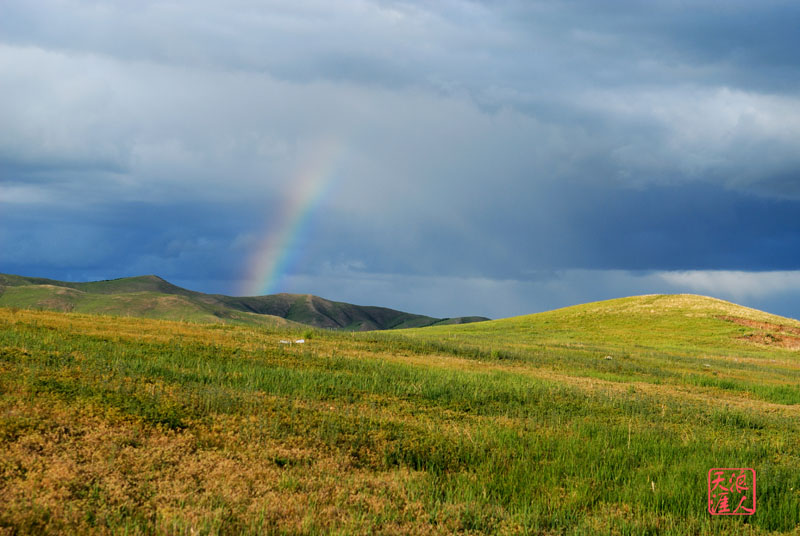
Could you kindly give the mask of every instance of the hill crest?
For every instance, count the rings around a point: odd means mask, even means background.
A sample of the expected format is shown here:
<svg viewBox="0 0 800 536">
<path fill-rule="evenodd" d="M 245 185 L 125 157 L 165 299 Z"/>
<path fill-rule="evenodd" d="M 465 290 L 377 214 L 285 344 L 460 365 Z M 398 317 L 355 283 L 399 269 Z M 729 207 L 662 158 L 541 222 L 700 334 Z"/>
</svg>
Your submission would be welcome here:
<svg viewBox="0 0 800 536">
<path fill-rule="evenodd" d="M 437 318 L 374 306 L 363 306 L 329 300 L 309 294 L 282 294 L 238 297 L 197 292 L 179 287 L 156 275 L 147 275 L 89 282 L 68 282 L 0 273 L 0 305 L 67 311 L 217 323 L 272 324 L 296 323 L 321 328 L 359 331 L 393 329 L 474 322 L 489 320 L 483 317 Z M 178 299 L 164 300 L 170 296 Z"/>
<path fill-rule="evenodd" d="M 452 335 L 465 347 L 490 344 L 499 352 L 511 355 L 523 348 L 558 347 L 571 352 L 606 352 L 613 347 L 617 355 L 627 355 L 634 347 L 640 351 L 647 348 L 661 352 L 681 352 L 683 348 L 692 348 L 692 352 L 715 352 L 724 347 L 735 354 L 765 347 L 795 352 L 800 349 L 800 321 L 783 317 L 716 298 L 691 294 L 653 294 L 586 303 L 543 312 L 451 328 L 446 331 L 435 327 L 423 332 L 412 331 L 409 336 L 443 340 Z"/>
</svg>

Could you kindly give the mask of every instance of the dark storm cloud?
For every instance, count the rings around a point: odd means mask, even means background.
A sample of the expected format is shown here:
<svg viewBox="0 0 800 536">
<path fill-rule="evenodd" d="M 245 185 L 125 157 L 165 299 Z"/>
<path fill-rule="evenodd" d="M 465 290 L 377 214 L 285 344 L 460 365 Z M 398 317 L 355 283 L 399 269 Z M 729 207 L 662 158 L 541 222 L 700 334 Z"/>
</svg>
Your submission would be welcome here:
<svg viewBox="0 0 800 536">
<path fill-rule="evenodd" d="M 0 27 L 5 42 L 75 52 L 105 54 L 128 60 L 147 60 L 176 65 L 269 72 L 273 76 L 299 81 L 326 79 L 392 86 L 424 84 L 452 90 L 469 90 L 489 101 L 493 89 L 515 90 L 541 96 L 541 88 L 568 90 L 587 85 L 673 84 L 685 82 L 797 93 L 794 49 L 800 44 L 796 30 L 800 9 L 793 2 L 693 2 L 649 1 L 604 3 L 582 2 L 526 2 L 472 3 L 348 2 L 331 5 L 315 2 L 272 3 L 232 2 L 223 6 L 210 2 L 192 2 L 191 7 L 153 2 L 92 4 L 80 2 L 6 3 Z"/>
<path fill-rule="evenodd" d="M 569 250 L 556 264 L 582 268 L 652 270 L 710 269 L 721 268 L 741 270 L 794 269 L 800 265 L 800 222 L 796 216 L 800 210 L 800 201 L 784 201 L 748 195 L 706 184 L 693 183 L 680 186 L 657 186 L 642 190 L 605 189 L 597 187 L 584 187 L 563 193 L 558 197 L 569 204 L 568 215 L 562 222 L 555 218 L 553 247 L 559 242 L 580 244 L 580 248 Z M 557 230 L 563 224 L 563 234 Z"/>
<path fill-rule="evenodd" d="M 337 214 L 319 225 L 317 244 L 302 245 L 315 252 L 308 266 L 323 266 L 324 260 L 373 259 L 366 264 L 371 271 L 434 275 L 446 272 L 463 277 L 477 277 L 488 273 L 500 279 L 527 280 L 542 271 L 566 269 L 637 270 L 679 270 L 724 269 L 749 271 L 797 269 L 800 264 L 800 201 L 779 200 L 749 195 L 706 184 L 654 187 L 641 190 L 611 188 L 598 184 L 553 184 L 527 192 L 515 192 L 504 200 L 487 198 L 459 210 L 471 214 L 466 227 L 439 226 L 410 224 L 397 227 L 395 221 L 365 222 L 348 227 L 336 224 Z"/>
<path fill-rule="evenodd" d="M 774 276 L 749 279 L 738 272 L 800 269 L 800 124 L 799 8 L 794 2 L 562 1 L 446 2 L 356 1 L 237 2 L 8 2 L 0 10 L 0 224 L 1 271 L 88 279 L 151 272 L 208 290 L 234 292 L 258 241 L 287 225 L 280 212 L 306 187 L 301 170 L 316 157 L 320 140 L 333 139 L 342 149 L 338 160 L 319 164 L 331 187 L 308 222 L 308 233 L 291 245 L 296 262 L 289 277 L 326 296 L 346 283 L 354 296 L 398 290 L 388 276 L 430 289 L 414 298 L 431 305 L 458 296 L 501 296 L 489 312 L 518 311 L 539 298 L 544 303 L 654 288 L 713 288 L 701 274 L 662 279 L 663 271 L 717 270 L 731 273 L 725 293 L 739 284 L 770 290 L 795 281 Z M 607 292 L 592 292 L 591 274 L 596 273 Z"/>
<path fill-rule="evenodd" d="M 11 247 L 3 249 L 3 271 L 68 280 L 92 280 L 155 273 L 173 281 L 192 281 L 194 290 L 233 292 L 233 286 L 223 284 L 224 288 L 209 286 L 209 282 L 220 283 L 237 279 L 241 275 L 239 267 L 247 251 L 248 241 L 243 238 L 255 223 L 249 214 L 228 206 L 194 203 L 190 205 L 172 202 L 157 205 L 140 203 L 116 203 L 112 201 L 100 206 L 83 206 L 78 209 L 34 212 L 22 207 L 8 207 L 2 216 L 4 240 Z"/>
<path fill-rule="evenodd" d="M 794 51 L 800 42 L 796 29 L 800 18 L 800 6 L 793 2 L 701 1 L 688 3 L 677 1 L 621 1 L 598 4 L 589 0 L 562 2 L 504 2 L 499 10 L 504 13 L 509 26 L 526 35 L 545 33 L 558 54 L 591 82 L 604 85 L 655 84 L 679 84 L 689 80 L 701 84 L 734 86 L 749 89 L 797 93 L 798 70 Z"/>
</svg>

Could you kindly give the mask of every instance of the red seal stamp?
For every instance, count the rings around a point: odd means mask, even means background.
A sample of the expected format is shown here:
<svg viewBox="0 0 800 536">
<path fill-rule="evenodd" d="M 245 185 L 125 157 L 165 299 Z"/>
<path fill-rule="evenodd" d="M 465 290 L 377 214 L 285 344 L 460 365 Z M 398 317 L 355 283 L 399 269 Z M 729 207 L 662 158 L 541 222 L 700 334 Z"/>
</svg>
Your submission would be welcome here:
<svg viewBox="0 0 800 536">
<path fill-rule="evenodd" d="M 712 515 L 751 515 L 755 513 L 756 507 L 756 477 L 755 470 L 751 468 L 715 468 L 708 471 L 708 512 Z"/>
</svg>

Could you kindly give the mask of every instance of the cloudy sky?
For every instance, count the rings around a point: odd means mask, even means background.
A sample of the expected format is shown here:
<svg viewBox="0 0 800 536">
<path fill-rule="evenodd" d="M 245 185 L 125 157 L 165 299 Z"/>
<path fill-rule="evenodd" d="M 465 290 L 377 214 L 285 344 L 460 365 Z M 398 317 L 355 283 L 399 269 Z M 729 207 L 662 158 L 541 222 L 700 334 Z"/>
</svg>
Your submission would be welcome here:
<svg viewBox="0 0 800 536">
<path fill-rule="evenodd" d="M 60 1 L 1 0 L 0 5 L 0 272 L 78 281 L 155 273 L 179 285 L 206 292 L 245 294 L 289 291 L 440 316 L 478 314 L 498 318 L 624 295 L 684 292 L 710 295 L 800 318 L 800 5 L 793 0 L 496 1 L 293 0 L 289 1 Z"/>
</svg>

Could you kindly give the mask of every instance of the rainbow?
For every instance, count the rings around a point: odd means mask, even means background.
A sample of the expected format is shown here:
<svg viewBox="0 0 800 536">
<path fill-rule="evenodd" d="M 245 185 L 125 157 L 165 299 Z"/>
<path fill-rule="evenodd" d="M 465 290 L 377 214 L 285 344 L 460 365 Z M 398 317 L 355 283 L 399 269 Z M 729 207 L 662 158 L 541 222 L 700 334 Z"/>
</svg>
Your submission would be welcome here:
<svg viewBox="0 0 800 536">
<path fill-rule="evenodd" d="M 303 240 L 309 229 L 309 223 L 325 194 L 330 191 L 336 175 L 335 170 L 342 154 L 343 144 L 334 138 L 316 145 L 311 156 L 293 177 L 289 184 L 291 190 L 281 209 L 263 232 L 263 237 L 247 261 L 243 283 L 240 289 L 241 295 L 250 296 L 277 293 L 282 281 L 294 266 L 300 253 L 298 246 Z"/>
</svg>

